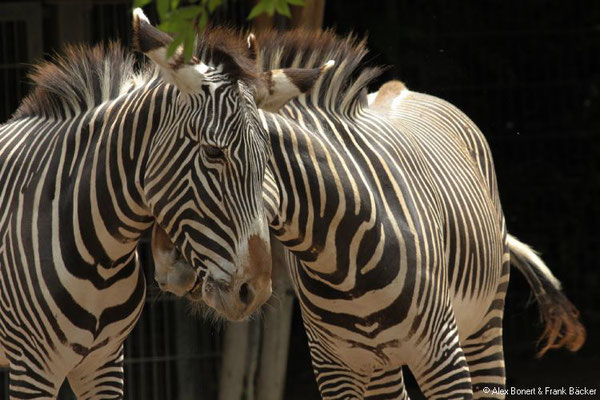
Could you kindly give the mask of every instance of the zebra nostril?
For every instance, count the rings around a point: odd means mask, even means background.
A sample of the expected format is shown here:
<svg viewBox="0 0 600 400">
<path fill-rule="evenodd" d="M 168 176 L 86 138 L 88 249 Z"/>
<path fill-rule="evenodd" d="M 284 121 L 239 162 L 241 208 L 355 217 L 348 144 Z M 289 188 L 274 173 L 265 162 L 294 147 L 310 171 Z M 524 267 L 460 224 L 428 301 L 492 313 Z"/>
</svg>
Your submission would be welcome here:
<svg viewBox="0 0 600 400">
<path fill-rule="evenodd" d="M 239 297 L 242 303 L 247 305 L 252 301 L 253 295 L 248 284 L 249 283 L 244 283 L 240 286 L 239 293 Z"/>
</svg>

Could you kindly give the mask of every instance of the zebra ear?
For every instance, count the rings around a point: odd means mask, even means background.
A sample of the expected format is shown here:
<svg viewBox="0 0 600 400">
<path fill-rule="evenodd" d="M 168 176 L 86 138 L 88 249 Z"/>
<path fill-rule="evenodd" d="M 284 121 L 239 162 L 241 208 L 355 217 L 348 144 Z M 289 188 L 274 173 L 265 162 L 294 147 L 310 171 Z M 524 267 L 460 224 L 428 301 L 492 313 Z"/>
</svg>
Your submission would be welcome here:
<svg viewBox="0 0 600 400">
<path fill-rule="evenodd" d="M 258 61 L 259 50 L 259 46 L 256 37 L 253 33 L 250 33 L 247 37 L 247 41 L 249 57 L 254 61 Z"/>
<path fill-rule="evenodd" d="M 143 53 L 159 66 L 165 79 L 176 86 L 182 91 L 190 93 L 195 93 L 199 91 L 204 77 L 209 68 L 206 64 L 202 63 L 197 58 L 192 58 L 191 63 L 184 63 L 183 47 L 179 46 L 174 55 L 167 59 L 167 48 L 172 41 L 171 37 L 153 26 L 140 8 L 136 8 L 133 12 L 133 39 L 136 50 Z"/>
<path fill-rule="evenodd" d="M 330 60 L 320 68 L 310 69 L 301 69 L 293 68 L 272 70 L 263 73 L 262 80 L 263 85 L 257 90 L 256 100 L 257 106 L 262 109 L 273 112 L 276 111 L 286 103 L 293 98 L 309 91 L 326 70 L 330 68 L 335 64 L 334 60 Z"/>
</svg>

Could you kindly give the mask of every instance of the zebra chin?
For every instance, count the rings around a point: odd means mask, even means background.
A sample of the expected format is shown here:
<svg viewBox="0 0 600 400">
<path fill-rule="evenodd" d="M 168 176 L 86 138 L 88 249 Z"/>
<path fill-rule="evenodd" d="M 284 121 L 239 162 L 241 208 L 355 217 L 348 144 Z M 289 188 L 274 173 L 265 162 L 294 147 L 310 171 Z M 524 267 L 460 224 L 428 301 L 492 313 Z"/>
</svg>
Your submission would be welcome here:
<svg viewBox="0 0 600 400">
<path fill-rule="evenodd" d="M 201 301 L 215 310 L 222 316 L 229 320 L 236 321 L 244 320 L 255 312 L 268 300 L 272 293 L 271 269 L 272 265 L 269 239 L 265 240 L 263 235 L 257 234 L 251 234 L 248 239 L 243 241 L 240 247 L 236 264 L 226 263 L 218 268 L 207 268 L 207 272 L 201 282 L 197 281 L 187 296 L 193 301 Z M 229 276 L 222 271 L 235 271 Z"/>
<path fill-rule="evenodd" d="M 239 250 L 237 264 L 225 262 L 216 267 L 208 265 L 203 268 L 194 268 L 185 260 L 177 248 L 173 245 L 165 232 L 156 224 L 153 231 L 151 244 L 155 267 L 155 279 L 161 290 L 173 293 L 180 297 L 186 297 L 194 303 L 202 303 L 212 308 L 221 316 L 229 320 L 236 321 L 245 319 L 259 309 L 269 298 L 272 292 L 270 242 L 264 239 L 265 235 L 258 233 L 249 235 L 248 240 L 243 240 Z"/>
</svg>

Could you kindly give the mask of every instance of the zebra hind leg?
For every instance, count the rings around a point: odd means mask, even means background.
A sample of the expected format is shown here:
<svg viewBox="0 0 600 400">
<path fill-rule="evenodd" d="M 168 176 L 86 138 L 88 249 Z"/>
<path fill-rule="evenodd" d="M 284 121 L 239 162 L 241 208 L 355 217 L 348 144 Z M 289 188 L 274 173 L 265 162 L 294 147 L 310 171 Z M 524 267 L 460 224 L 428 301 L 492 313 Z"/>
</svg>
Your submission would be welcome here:
<svg viewBox="0 0 600 400">
<path fill-rule="evenodd" d="M 463 345 L 472 380 L 473 390 L 475 399 L 481 399 L 504 398 L 505 380 L 505 370 L 502 341 L 502 328 L 495 326 L 491 323 L 465 340 Z"/>
<path fill-rule="evenodd" d="M 105 352 L 88 355 L 76 368 L 69 373 L 68 378 L 71 387 L 78 399 L 121 399 L 124 397 L 123 344 L 121 344 L 116 351 L 110 352 L 107 357 Z"/>
<path fill-rule="evenodd" d="M 376 370 L 373 374 L 367 388 L 365 396 L 365 400 L 410 400 L 404 383 L 402 367 L 391 370 Z"/>
<path fill-rule="evenodd" d="M 61 385 L 64 380 L 64 375 L 62 378 L 55 376 L 46 376 L 37 371 L 33 371 L 31 367 L 33 363 L 30 361 L 11 360 L 9 371 L 9 392 L 8 397 L 10 400 L 27 399 L 56 399 Z"/>
<path fill-rule="evenodd" d="M 437 399 L 473 399 L 473 394 L 469 370 L 463 350 L 460 343 L 454 315 L 450 307 L 450 312 L 447 312 L 440 324 L 443 328 L 428 333 L 428 337 L 421 342 L 415 345 L 416 357 L 409 363 L 409 367 L 425 397 L 430 400 Z"/>
<path fill-rule="evenodd" d="M 483 321 L 479 330 L 463 340 L 462 346 L 469 366 L 475 399 L 496 398 L 504 398 L 505 380 L 505 368 L 502 337 L 502 326 L 505 294 L 508 286 L 508 275 L 506 275 L 505 281 L 499 285 L 498 292 Z"/>
</svg>

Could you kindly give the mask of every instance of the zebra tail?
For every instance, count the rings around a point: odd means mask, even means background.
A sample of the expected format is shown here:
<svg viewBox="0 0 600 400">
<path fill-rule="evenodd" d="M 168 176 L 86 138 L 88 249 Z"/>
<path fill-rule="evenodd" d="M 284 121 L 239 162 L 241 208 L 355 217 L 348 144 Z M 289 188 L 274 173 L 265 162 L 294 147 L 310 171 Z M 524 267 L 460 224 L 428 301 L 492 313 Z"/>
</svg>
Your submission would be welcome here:
<svg viewBox="0 0 600 400">
<path fill-rule="evenodd" d="M 579 312 L 561 291 L 561 284 L 534 250 L 511 235 L 508 235 L 508 242 L 511 264 L 517 268 L 526 278 L 534 294 L 540 309 L 541 317 L 545 327 L 538 344 L 541 348 L 538 352 L 537 357 L 543 356 L 549 349 L 565 347 L 572 352 L 580 349 L 586 340 L 586 330 L 579 318 Z"/>
</svg>

